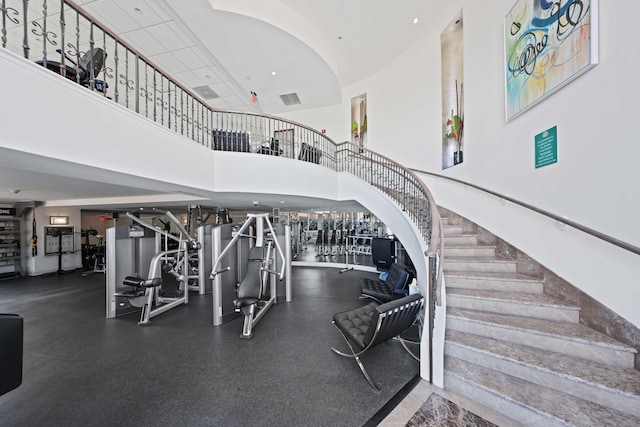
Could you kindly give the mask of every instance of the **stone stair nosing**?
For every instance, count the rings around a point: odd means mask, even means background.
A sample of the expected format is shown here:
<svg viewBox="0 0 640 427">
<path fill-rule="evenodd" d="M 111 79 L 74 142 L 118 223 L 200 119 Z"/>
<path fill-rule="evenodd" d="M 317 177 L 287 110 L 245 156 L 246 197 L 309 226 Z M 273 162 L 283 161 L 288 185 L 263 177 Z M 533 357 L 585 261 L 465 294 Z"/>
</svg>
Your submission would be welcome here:
<svg viewBox="0 0 640 427">
<path fill-rule="evenodd" d="M 478 245 L 478 234 L 449 234 L 444 236 L 444 243 L 445 247 L 449 245 Z"/>
<path fill-rule="evenodd" d="M 445 355 L 468 361 L 489 369 L 493 369 L 506 374 L 586 400 L 603 405 L 636 417 L 640 417 L 640 373 L 634 369 L 613 367 L 562 355 L 557 353 L 514 344 L 507 344 L 498 340 L 451 330 L 446 332 Z"/>
<path fill-rule="evenodd" d="M 628 368 L 634 368 L 636 349 L 621 343 L 584 325 L 509 315 L 482 312 L 480 311 L 448 307 L 447 312 L 447 327 L 451 329 L 505 341 L 512 343 L 526 345 L 613 366 Z"/>
<path fill-rule="evenodd" d="M 447 288 L 457 288 L 478 289 L 528 293 L 543 294 L 543 283 L 540 279 L 530 276 L 518 273 L 477 272 L 452 272 L 450 271 L 445 273 L 445 282 Z"/>
<path fill-rule="evenodd" d="M 444 254 L 445 258 L 449 256 L 454 257 L 496 257 L 496 247 L 488 245 L 448 245 L 444 247 Z"/>
<path fill-rule="evenodd" d="M 516 271 L 517 261 L 505 258 L 491 257 L 453 257 L 449 256 L 444 258 L 444 270 L 445 274 L 452 271 L 464 271 L 475 272 L 479 271 L 488 272 L 508 272 L 515 273 Z"/>
<path fill-rule="evenodd" d="M 542 386 L 473 363 L 450 356 L 445 359 L 445 388 L 473 399 L 490 408 L 508 414 L 512 418 L 528 426 L 596 426 L 637 427 L 640 423 L 640 418 L 591 402 Z"/>
<path fill-rule="evenodd" d="M 447 293 L 447 304 L 452 307 L 503 314 L 516 315 L 525 315 L 533 318 L 578 323 L 580 312 L 578 307 L 565 304 L 555 298 L 542 294 L 467 289 L 461 288 L 450 288 Z"/>
<path fill-rule="evenodd" d="M 443 234 L 444 236 L 453 235 L 459 235 L 463 234 L 464 231 L 462 226 L 460 225 L 443 225 Z"/>
</svg>

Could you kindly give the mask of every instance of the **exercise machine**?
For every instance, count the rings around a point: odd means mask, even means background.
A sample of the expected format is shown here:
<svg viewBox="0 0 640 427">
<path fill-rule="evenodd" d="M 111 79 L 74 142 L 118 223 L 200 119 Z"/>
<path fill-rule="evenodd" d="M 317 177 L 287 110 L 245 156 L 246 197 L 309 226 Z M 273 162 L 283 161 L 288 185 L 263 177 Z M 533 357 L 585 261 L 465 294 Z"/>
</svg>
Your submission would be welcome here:
<svg viewBox="0 0 640 427">
<path fill-rule="evenodd" d="M 284 286 L 277 286 L 286 278 L 290 277 L 291 255 L 291 239 L 289 226 L 282 224 L 272 224 L 267 214 L 248 214 L 245 223 L 240 227 L 221 226 L 213 229 L 212 242 L 214 260 L 210 277 L 213 283 L 213 303 L 214 327 L 238 315 L 233 316 L 229 309 L 245 317 L 241 337 L 249 339 L 253 337 L 253 328 L 273 305 L 277 303 L 279 296 L 289 302 L 291 298 L 290 280 L 285 280 Z M 229 284 L 235 282 L 233 299 L 229 299 L 232 294 Z M 222 243 L 227 243 L 222 250 Z"/>
<path fill-rule="evenodd" d="M 178 238 L 164 230 L 147 223 L 131 213 L 125 213 L 135 224 L 107 228 L 107 318 L 112 318 L 140 310 L 140 318 L 139 325 L 144 326 L 150 324 L 150 319 L 182 304 L 188 304 L 189 292 L 189 257 L 201 247 L 197 240 L 191 238 L 180 222 L 170 211 L 163 213 L 180 231 Z M 177 242 L 177 248 L 171 249 L 160 250 L 162 237 Z M 169 290 L 170 281 L 176 284 L 175 289 Z M 149 266 L 146 275 L 141 274 L 146 266 Z"/>
</svg>

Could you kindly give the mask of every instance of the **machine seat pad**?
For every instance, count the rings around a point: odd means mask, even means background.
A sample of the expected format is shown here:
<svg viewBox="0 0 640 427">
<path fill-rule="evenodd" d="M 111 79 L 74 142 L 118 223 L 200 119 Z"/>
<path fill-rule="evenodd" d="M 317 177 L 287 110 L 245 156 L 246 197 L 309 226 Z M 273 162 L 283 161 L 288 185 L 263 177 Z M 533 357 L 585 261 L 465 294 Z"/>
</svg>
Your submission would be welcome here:
<svg viewBox="0 0 640 427">
<path fill-rule="evenodd" d="M 380 304 L 373 301 L 367 305 L 343 312 L 334 314 L 333 320 L 336 325 L 351 342 L 356 345 L 359 349 L 363 349 L 366 345 L 364 338 L 370 326 L 375 328 L 375 325 L 371 325 L 371 319 L 373 316 L 375 310 Z"/>
<path fill-rule="evenodd" d="M 234 303 L 235 308 L 241 308 L 247 306 L 254 305 L 252 304 L 256 304 L 261 300 L 258 298 L 247 297 L 245 298 L 239 298 L 233 301 Z"/>
<path fill-rule="evenodd" d="M 145 295 L 145 291 L 142 289 L 138 288 L 134 290 L 124 291 L 114 293 L 114 295 L 120 297 L 133 298 L 140 297 Z"/>
</svg>

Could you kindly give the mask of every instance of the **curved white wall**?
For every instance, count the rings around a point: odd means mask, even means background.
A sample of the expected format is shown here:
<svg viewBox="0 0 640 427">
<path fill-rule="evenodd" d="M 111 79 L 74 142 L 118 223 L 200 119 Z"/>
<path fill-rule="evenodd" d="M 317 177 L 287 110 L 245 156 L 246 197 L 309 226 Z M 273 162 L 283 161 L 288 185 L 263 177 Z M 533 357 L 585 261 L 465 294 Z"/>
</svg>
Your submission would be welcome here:
<svg viewBox="0 0 640 427">
<path fill-rule="evenodd" d="M 337 141 L 349 138 L 349 99 L 367 92 L 369 147 L 413 168 L 430 171 L 464 180 L 536 206 L 636 246 L 640 246 L 640 188 L 636 184 L 639 176 L 640 146 L 633 135 L 640 96 L 640 85 L 633 83 L 640 70 L 640 51 L 624 41 L 635 39 L 636 20 L 640 13 L 640 2 L 633 0 L 599 1 L 599 65 L 508 124 L 504 118 L 503 19 L 516 0 L 480 2 L 473 0 L 440 1 L 439 15 L 425 35 L 397 60 L 372 78 L 343 90 L 343 104 L 329 109 L 290 113 L 286 117 L 315 127 L 328 129 L 328 135 Z M 559 231 L 553 221 L 507 206 L 462 186 L 424 177 L 438 203 L 469 218 L 517 247 L 634 324 L 640 327 L 640 312 L 632 306 L 640 299 L 640 257 L 582 235 L 574 230 Z M 440 34 L 462 8 L 464 17 L 465 159 L 461 165 L 441 171 L 441 121 Z M 534 168 L 534 136 L 556 124 L 558 128 L 558 163 L 538 169 Z"/>
<path fill-rule="evenodd" d="M 62 176 L 86 179 L 108 179 L 112 182 L 159 190 L 169 183 L 197 194 L 214 197 L 216 192 L 300 195 L 335 200 L 355 200 L 367 208 L 394 230 L 416 267 L 418 281 L 423 295 L 428 296 L 426 260 L 424 256 L 425 246 L 416 227 L 390 198 L 358 178 L 305 162 L 273 156 L 217 152 L 186 139 L 112 102 L 0 48 L 0 68 L 12 79 L 0 78 L 0 93 L 15 103 L 0 102 L 0 117 L 7 118 L 0 134 L 0 147 L 20 152 L 23 159 L 31 154 L 34 161 L 43 164 L 43 158 L 50 158 L 46 172 Z M 421 368 L 424 376 L 428 376 L 428 360 L 423 358 Z M 436 366 L 434 370 L 442 376 L 442 366 Z M 35 169 L 35 165 L 24 164 L 24 168 Z"/>
</svg>

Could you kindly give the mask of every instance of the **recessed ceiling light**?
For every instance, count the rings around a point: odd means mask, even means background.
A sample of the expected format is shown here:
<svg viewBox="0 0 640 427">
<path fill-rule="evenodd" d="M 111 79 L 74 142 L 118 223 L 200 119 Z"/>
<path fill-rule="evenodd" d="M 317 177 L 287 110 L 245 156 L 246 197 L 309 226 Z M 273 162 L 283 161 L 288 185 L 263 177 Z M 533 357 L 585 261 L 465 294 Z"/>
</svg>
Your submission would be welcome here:
<svg viewBox="0 0 640 427">
<path fill-rule="evenodd" d="M 419 19 L 418 18 L 414 18 L 413 20 L 413 24 L 417 24 L 419 21 Z"/>
<path fill-rule="evenodd" d="M 271 73 L 274 77 L 277 73 L 276 71 L 272 71 Z"/>
<path fill-rule="evenodd" d="M 143 13 L 141 9 L 136 7 L 135 9 L 134 7 L 134 10 L 137 14 L 142 15 Z"/>
<path fill-rule="evenodd" d="M 338 36 L 338 40 L 342 40 L 342 36 Z"/>
</svg>

